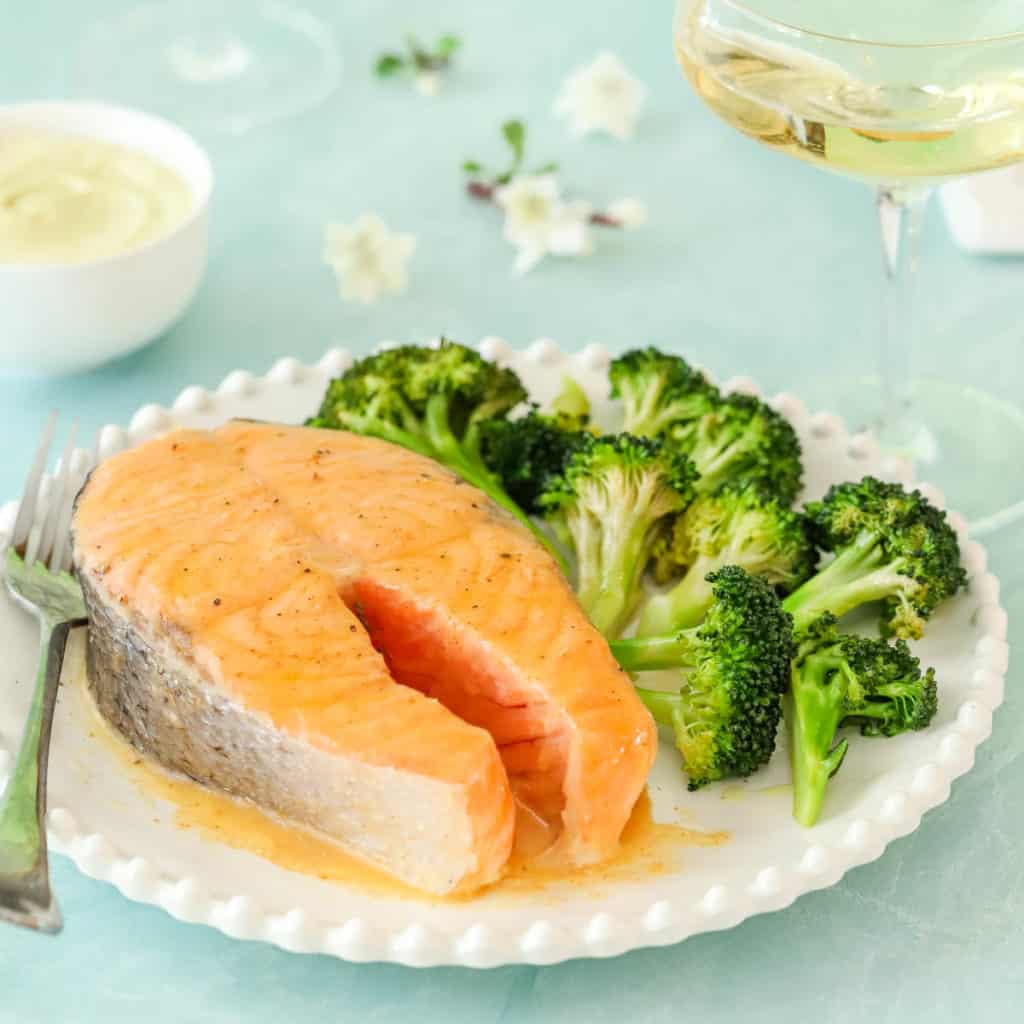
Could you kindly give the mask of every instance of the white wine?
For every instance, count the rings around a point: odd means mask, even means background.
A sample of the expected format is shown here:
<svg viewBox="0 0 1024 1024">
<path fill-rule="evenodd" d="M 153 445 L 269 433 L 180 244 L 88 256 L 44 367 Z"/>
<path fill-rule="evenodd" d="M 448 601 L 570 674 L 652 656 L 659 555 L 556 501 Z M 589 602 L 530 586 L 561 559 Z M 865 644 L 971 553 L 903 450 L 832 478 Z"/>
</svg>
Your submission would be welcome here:
<svg viewBox="0 0 1024 1024">
<path fill-rule="evenodd" d="M 739 32 L 718 32 L 692 16 L 677 25 L 676 53 L 695 91 L 716 114 L 738 130 L 771 147 L 839 173 L 890 185 L 939 180 L 1024 160 L 1024 70 L 993 71 L 964 77 L 951 89 L 931 85 L 874 85 L 863 82 L 832 62 L 806 52 Z"/>
<path fill-rule="evenodd" d="M 999 451 L 1019 450 L 1024 441 L 1022 411 L 966 386 L 914 380 L 912 357 L 917 330 L 911 302 L 923 213 L 933 186 L 953 177 L 1021 162 L 1010 174 L 1024 181 L 1024 0 L 676 0 L 674 43 L 685 74 L 706 105 L 731 126 L 770 147 L 816 166 L 872 184 L 881 232 L 885 289 L 868 336 L 878 352 L 873 385 L 844 381 L 840 385 L 862 416 L 867 395 L 877 391 L 878 409 L 871 425 L 883 449 L 927 463 L 929 473 L 969 507 L 976 517 L 972 527 L 989 530 L 1024 517 L 1021 482 L 1004 461 L 979 475 L 978 453 L 991 449 L 990 436 L 1006 438 Z M 987 489 L 984 497 L 974 483 L 983 476 Z M 821 235 L 825 243 L 835 225 Z"/>
</svg>

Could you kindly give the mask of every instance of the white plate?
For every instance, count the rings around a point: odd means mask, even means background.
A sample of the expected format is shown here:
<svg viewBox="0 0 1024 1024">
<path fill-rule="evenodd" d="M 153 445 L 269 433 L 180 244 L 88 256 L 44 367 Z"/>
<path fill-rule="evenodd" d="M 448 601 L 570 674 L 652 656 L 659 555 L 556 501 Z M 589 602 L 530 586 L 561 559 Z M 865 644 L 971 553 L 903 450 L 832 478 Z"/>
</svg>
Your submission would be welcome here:
<svg viewBox="0 0 1024 1024">
<path fill-rule="evenodd" d="M 732 839 L 718 848 L 687 848 L 678 871 L 589 889 L 559 884 L 534 898 L 487 896 L 448 905 L 387 898 L 285 871 L 253 855 L 220 845 L 174 825 L 174 808 L 139 790 L 106 744 L 89 739 L 79 687 L 65 687 L 58 707 L 51 764 L 49 829 L 53 849 L 70 857 L 85 874 L 111 882 L 131 899 L 161 906 L 178 919 L 211 925 L 234 937 L 270 941 L 290 950 L 328 953 L 354 961 L 392 961 L 410 965 L 550 963 L 574 957 L 615 955 L 637 947 L 674 943 L 695 933 L 730 927 L 754 914 L 785 907 L 803 893 L 833 884 L 851 867 L 876 859 L 890 841 L 915 829 L 923 813 L 948 798 L 950 782 L 972 766 L 976 746 L 990 734 L 992 712 L 1001 703 L 1008 653 L 997 579 L 985 571 L 985 551 L 964 536 L 963 520 L 950 516 L 960 535 L 971 587 L 936 613 L 919 651 L 940 679 L 940 711 L 929 730 L 882 742 L 855 738 L 843 769 L 830 786 L 823 823 L 808 831 L 790 818 L 784 753 L 746 785 L 716 785 L 688 794 L 674 749 L 664 743 L 649 781 L 655 818 L 703 830 L 728 830 Z M 168 410 L 149 405 L 138 412 L 127 430 L 106 426 L 100 440 L 104 456 L 177 424 L 207 428 L 235 416 L 298 422 L 315 409 L 327 381 L 350 363 L 347 353 L 332 350 L 313 368 L 283 359 L 263 379 L 237 370 L 213 393 L 189 387 Z M 869 437 L 849 437 L 836 416 L 808 414 L 798 400 L 783 394 L 773 403 L 792 420 L 804 441 L 808 495 L 818 495 L 830 483 L 866 474 L 905 478 L 905 466 L 883 459 Z M 5 773 L 24 718 L 36 655 L 36 630 L 28 618 L 4 597 L 0 602 L 0 777 Z M 517 352 L 495 339 L 484 340 L 483 353 L 515 366 L 537 400 L 552 396 L 565 372 L 575 375 L 607 418 L 606 351 L 594 346 L 570 357 L 546 340 Z M 0 527 L 10 529 L 15 508 L 6 506 Z M 82 671 L 73 655 L 66 670 Z M 749 380 L 730 384 L 750 391 Z"/>
</svg>

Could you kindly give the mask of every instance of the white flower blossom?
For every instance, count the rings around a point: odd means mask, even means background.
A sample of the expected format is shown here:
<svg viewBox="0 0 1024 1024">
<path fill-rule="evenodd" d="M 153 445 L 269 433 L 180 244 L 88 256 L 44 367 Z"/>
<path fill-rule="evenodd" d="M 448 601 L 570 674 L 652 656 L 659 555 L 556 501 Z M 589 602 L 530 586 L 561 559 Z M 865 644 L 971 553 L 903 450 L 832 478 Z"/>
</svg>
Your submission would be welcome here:
<svg viewBox="0 0 1024 1024">
<path fill-rule="evenodd" d="M 519 250 L 515 265 L 516 272 L 527 273 L 548 253 L 585 254 L 592 250 L 589 225 L 593 207 L 586 201 L 566 201 L 561 197 L 556 176 L 551 174 L 517 176 L 508 184 L 495 190 L 494 199 L 505 212 L 504 237 Z"/>
<path fill-rule="evenodd" d="M 438 71 L 420 71 L 415 75 L 414 82 L 417 91 L 423 95 L 433 97 L 438 95 L 441 87 L 442 77 Z"/>
<path fill-rule="evenodd" d="M 416 239 L 412 234 L 392 233 L 378 216 L 364 213 L 351 226 L 335 223 L 327 225 L 324 252 L 324 259 L 337 275 L 341 294 L 345 300 L 356 299 L 365 303 L 375 302 L 382 293 L 396 293 L 404 291 L 407 286 L 406 264 L 416 247 Z"/>
<path fill-rule="evenodd" d="M 569 117 L 572 133 L 578 137 L 597 131 L 602 131 L 624 141 L 632 136 L 636 119 L 646 99 L 647 89 L 640 81 L 630 75 L 619 57 L 609 52 L 603 52 L 589 65 L 578 69 L 566 78 L 554 106 L 555 113 Z"/>
<path fill-rule="evenodd" d="M 646 223 L 648 219 L 648 213 L 646 205 L 640 200 L 632 197 L 626 197 L 610 204 L 607 211 L 608 216 L 619 223 L 623 229 L 627 229 L 640 226 Z"/>
</svg>

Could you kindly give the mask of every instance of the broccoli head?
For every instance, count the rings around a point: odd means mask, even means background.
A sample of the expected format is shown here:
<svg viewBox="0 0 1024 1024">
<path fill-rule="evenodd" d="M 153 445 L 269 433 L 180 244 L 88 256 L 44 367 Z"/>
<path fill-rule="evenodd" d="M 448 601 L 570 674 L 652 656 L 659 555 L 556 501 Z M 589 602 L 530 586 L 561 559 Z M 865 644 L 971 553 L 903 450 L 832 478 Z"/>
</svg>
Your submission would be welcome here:
<svg viewBox="0 0 1024 1024">
<path fill-rule="evenodd" d="M 791 668 L 791 694 L 786 703 L 794 791 L 793 812 L 797 822 L 811 827 L 819 817 L 828 781 L 839 769 L 847 753 L 848 740 L 837 740 L 838 731 L 845 726 L 859 726 L 862 735 L 889 737 L 911 730 L 924 729 L 937 711 L 937 692 L 933 669 L 922 674 L 919 660 L 912 655 L 905 642 L 841 635 L 835 630 L 835 617 L 827 613 L 812 623 L 798 639 L 798 649 Z"/>
<path fill-rule="evenodd" d="M 318 414 L 306 423 L 316 427 L 346 430 L 386 440 L 425 455 L 449 467 L 526 525 L 562 563 L 561 556 L 546 536 L 517 505 L 485 463 L 480 451 L 482 432 L 491 421 L 504 419 L 509 411 L 526 398 L 526 391 L 514 371 L 492 364 L 470 348 L 444 340 L 436 349 L 409 345 L 386 350 L 360 360 L 329 385 Z"/>
<path fill-rule="evenodd" d="M 768 762 L 774 750 L 781 709 L 781 695 L 787 684 L 792 646 L 792 624 L 769 583 L 734 566 L 727 566 L 708 577 L 714 595 L 702 625 L 662 637 L 616 641 L 610 647 L 623 668 L 628 671 L 678 667 L 683 679 L 678 693 L 637 688 L 639 695 L 658 723 L 671 727 L 693 790 L 726 777 L 746 777 Z"/>
<path fill-rule="evenodd" d="M 529 513 L 536 514 L 541 512 L 538 500 L 548 477 L 561 472 L 569 455 L 581 443 L 586 425 L 586 417 L 561 413 L 549 415 L 532 410 L 520 419 L 492 419 L 481 426 L 481 453 L 486 465 L 501 481 L 506 491 L 519 506 Z"/>
<path fill-rule="evenodd" d="M 641 611 L 639 635 L 652 635 L 699 624 L 712 600 L 712 588 L 706 576 L 726 565 L 737 565 L 754 575 L 763 577 L 778 590 L 787 593 L 813 573 L 818 553 L 808 534 L 804 517 L 772 497 L 765 497 L 756 487 L 728 487 L 714 494 L 700 494 L 674 522 L 672 531 L 657 542 L 654 557 L 654 577 L 661 583 L 685 570 L 683 577 L 667 592 L 648 598 Z"/>
<path fill-rule="evenodd" d="M 712 493 L 726 485 L 739 486 L 757 486 L 772 494 L 785 505 L 790 504 L 799 492 L 802 482 L 801 446 L 795 431 L 789 421 L 755 396 L 736 393 L 721 398 L 695 423 L 683 429 L 671 429 L 667 435 L 692 458 L 700 475 L 698 492 Z"/>
<path fill-rule="evenodd" d="M 821 501 L 809 503 L 805 509 L 812 535 L 819 546 L 836 554 L 834 559 L 787 598 L 784 605 L 793 615 L 799 631 L 827 611 L 838 617 L 866 602 L 883 601 L 882 633 L 907 638 L 921 637 L 926 620 L 938 605 L 967 583 L 957 539 L 943 512 L 932 505 L 918 490 L 907 491 L 900 485 L 866 477 L 859 482 L 834 485 Z"/>
<path fill-rule="evenodd" d="M 386 350 L 358 361 L 340 377 L 330 382 L 317 414 L 306 421 L 307 426 L 329 429 L 345 429 L 390 440 L 429 456 L 431 452 L 423 424 L 423 411 L 415 409 L 404 394 L 408 364 L 422 359 L 424 350 L 414 346 L 404 346 L 400 348 Z"/>
<path fill-rule="evenodd" d="M 602 436 L 583 434 L 559 473 L 549 475 L 537 502 L 559 535 L 574 551 L 577 563 L 576 586 L 578 597 L 596 627 L 607 636 L 617 636 L 630 620 L 642 595 L 641 581 L 655 541 L 669 517 L 682 510 L 691 499 L 695 472 L 688 458 L 657 440 L 640 438 L 625 434 Z"/>
<path fill-rule="evenodd" d="M 443 340 L 437 349 L 410 345 L 385 350 L 355 362 L 343 375 L 331 382 L 318 413 L 307 425 L 346 430 L 383 438 L 439 459 L 450 466 L 465 461 L 477 463 L 480 424 L 502 416 L 527 397 L 524 386 L 512 370 L 498 367 L 467 347 Z"/>
<path fill-rule="evenodd" d="M 624 413 L 624 431 L 635 435 L 652 437 L 667 434 L 670 430 L 683 431 L 708 411 L 718 396 L 718 391 L 704 375 L 689 365 L 683 358 L 648 347 L 627 352 L 613 361 L 609 369 L 611 396 L 622 400 Z"/>
</svg>

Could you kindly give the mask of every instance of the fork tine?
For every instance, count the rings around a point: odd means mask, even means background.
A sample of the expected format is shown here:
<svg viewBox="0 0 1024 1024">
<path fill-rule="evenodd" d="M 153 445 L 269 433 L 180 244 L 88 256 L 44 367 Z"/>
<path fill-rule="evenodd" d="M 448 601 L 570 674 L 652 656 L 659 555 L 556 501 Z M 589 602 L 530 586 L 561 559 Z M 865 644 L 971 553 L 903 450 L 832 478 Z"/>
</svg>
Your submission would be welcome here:
<svg viewBox="0 0 1024 1024">
<path fill-rule="evenodd" d="M 53 410 L 47 420 L 33 462 L 26 480 L 11 540 L 12 547 L 19 548 L 28 541 L 28 536 L 36 515 L 40 487 L 48 451 L 52 440 L 58 414 Z"/>
<path fill-rule="evenodd" d="M 70 571 L 72 561 L 70 539 L 71 520 L 73 515 L 75 498 L 94 464 L 92 454 L 84 450 L 78 450 L 74 453 L 83 456 L 78 460 L 77 471 L 70 476 L 71 489 L 65 496 L 58 525 L 53 554 L 50 561 L 50 571 L 55 572 Z"/>
<path fill-rule="evenodd" d="M 58 546 L 62 547 L 60 527 L 65 517 L 66 507 L 71 503 L 73 487 L 72 465 L 78 426 L 77 422 L 73 420 L 66 442 L 60 465 L 59 475 L 55 481 L 52 497 L 46 520 L 46 527 L 38 556 L 40 561 L 47 562 L 51 572 L 56 568 L 57 563 L 55 557 Z"/>
<path fill-rule="evenodd" d="M 42 522 L 34 533 L 30 531 L 29 541 L 26 547 L 25 562 L 31 566 L 37 561 L 45 564 L 50 554 L 56 532 L 56 522 L 60 515 L 69 468 L 70 457 L 77 428 L 77 424 L 73 422 L 58 467 L 48 482 L 45 477 L 40 487 L 40 495 L 46 490 L 45 512 Z"/>
<path fill-rule="evenodd" d="M 59 572 L 68 546 L 68 533 L 71 528 L 71 516 L 81 476 L 81 463 L 75 459 L 76 454 L 75 439 L 78 432 L 78 423 L 73 423 L 68 438 L 68 443 L 60 463 L 60 486 L 59 501 L 53 516 L 53 535 L 50 549 L 49 568 L 50 572 Z"/>
</svg>

